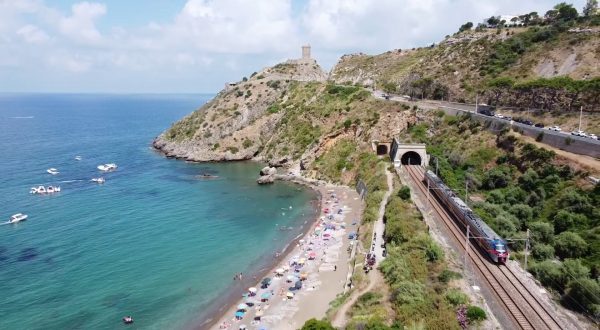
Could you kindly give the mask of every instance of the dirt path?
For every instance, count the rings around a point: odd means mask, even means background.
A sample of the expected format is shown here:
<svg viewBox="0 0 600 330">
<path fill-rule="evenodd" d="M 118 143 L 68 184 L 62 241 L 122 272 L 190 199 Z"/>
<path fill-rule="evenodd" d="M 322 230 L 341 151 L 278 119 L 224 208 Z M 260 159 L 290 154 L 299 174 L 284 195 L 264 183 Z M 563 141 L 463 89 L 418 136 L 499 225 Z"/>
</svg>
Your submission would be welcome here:
<svg viewBox="0 0 600 330">
<path fill-rule="evenodd" d="M 337 328 L 342 328 L 348 323 L 348 313 L 359 297 L 368 292 L 378 287 L 384 283 L 383 277 L 377 269 L 368 273 L 368 284 L 365 288 L 353 292 L 347 301 L 339 308 L 332 321 L 332 325 Z M 383 221 L 386 206 L 389 198 L 393 190 L 393 175 L 386 167 L 385 171 L 388 185 L 388 189 L 381 202 L 377 220 L 374 224 L 373 237 L 373 244 L 371 248 L 372 252 L 377 253 L 376 266 L 384 259 L 382 256 L 383 249 L 381 246 L 383 242 L 383 234 L 385 230 L 385 225 Z"/>
</svg>

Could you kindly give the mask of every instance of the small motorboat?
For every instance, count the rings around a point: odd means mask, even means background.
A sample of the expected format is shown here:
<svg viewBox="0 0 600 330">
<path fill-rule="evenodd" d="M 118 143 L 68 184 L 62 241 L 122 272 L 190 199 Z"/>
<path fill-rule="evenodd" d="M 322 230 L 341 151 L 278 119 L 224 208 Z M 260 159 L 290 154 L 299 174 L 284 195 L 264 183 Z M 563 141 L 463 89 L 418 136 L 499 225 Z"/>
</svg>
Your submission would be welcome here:
<svg viewBox="0 0 600 330">
<path fill-rule="evenodd" d="M 9 220 L 8 223 L 18 223 L 18 222 L 26 220 L 28 217 L 28 215 L 20 213 L 19 213 L 12 215 Z"/>
<path fill-rule="evenodd" d="M 75 156 L 75 158 L 74 159 L 78 161 L 81 161 L 82 159 L 82 157 L 80 156 Z"/>
<path fill-rule="evenodd" d="M 102 164 L 97 166 L 97 168 L 101 171 L 106 172 L 113 171 L 117 169 L 117 165 L 113 163 L 109 163 L 105 164 Z"/>
<path fill-rule="evenodd" d="M 61 187 L 59 186 L 49 186 L 47 187 L 41 186 L 36 187 L 32 187 L 30 190 L 30 194 L 50 194 L 57 193 L 61 191 Z"/>
<path fill-rule="evenodd" d="M 101 184 L 105 183 L 105 179 L 102 177 L 98 177 L 100 178 L 92 178 L 91 181 L 96 183 Z"/>
<path fill-rule="evenodd" d="M 48 170 L 47 168 L 47 173 L 51 174 L 52 175 L 56 175 L 60 173 L 56 168 L 49 168 Z"/>
<path fill-rule="evenodd" d="M 132 317 L 130 316 L 124 316 L 122 319 L 122 321 L 126 324 L 132 324 L 134 321 Z"/>
</svg>

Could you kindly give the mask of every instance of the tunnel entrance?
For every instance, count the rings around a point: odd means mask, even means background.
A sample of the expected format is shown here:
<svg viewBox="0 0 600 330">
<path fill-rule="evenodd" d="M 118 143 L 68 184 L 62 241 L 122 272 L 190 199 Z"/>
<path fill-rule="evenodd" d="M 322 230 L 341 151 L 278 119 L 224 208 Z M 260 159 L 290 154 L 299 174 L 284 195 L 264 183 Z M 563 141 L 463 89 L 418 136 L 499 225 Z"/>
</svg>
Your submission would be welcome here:
<svg viewBox="0 0 600 330">
<path fill-rule="evenodd" d="M 421 165 L 421 157 L 417 152 L 411 151 L 407 151 L 409 152 L 404 153 L 401 158 L 401 164 L 404 165 Z"/>
<path fill-rule="evenodd" d="M 376 153 L 378 155 L 387 155 L 388 153 L 388 147 L 384 144 L 379 144 L 378 146 L 377 144 Z"/>
</svg>

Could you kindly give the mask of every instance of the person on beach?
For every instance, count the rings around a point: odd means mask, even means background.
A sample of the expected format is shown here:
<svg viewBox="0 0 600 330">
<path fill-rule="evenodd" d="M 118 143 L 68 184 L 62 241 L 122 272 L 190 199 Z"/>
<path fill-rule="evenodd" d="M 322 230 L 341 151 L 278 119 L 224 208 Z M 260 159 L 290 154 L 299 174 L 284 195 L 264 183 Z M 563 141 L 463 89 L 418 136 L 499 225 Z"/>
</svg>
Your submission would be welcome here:
<svg viewBox="0 0 600 330">
<path fill-rule="evenodd" d="M 334 265 L 334 271 L 337 271 L 337 265 Z"/>
</svg>

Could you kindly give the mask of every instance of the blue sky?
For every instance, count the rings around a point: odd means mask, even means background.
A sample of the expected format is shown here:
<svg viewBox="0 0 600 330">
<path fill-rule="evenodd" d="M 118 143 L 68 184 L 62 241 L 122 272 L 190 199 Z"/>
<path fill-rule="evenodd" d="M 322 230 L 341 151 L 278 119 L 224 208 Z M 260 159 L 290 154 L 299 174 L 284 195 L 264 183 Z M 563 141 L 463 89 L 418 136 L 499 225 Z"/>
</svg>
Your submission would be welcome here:
<svg viewBox="0 0 600 330">
<path fill-rule="evenodd" d="M 313 56 L 328 71 L 343 54 L 358 52 L 374 54 L 397 48 L 409 48 L 431 44 L 454 32 L 466 21 L 480 22 L 491 15 L 520 14 L 535 11 L 543 13 L 559 1 L 537 0 L 232 0 L 96 0 L 92 1 L 46 0 L 0 0 L 0 92 L 98 92 L 121 93 L 150 92 L 217 92 L 226 82 L 238 80 L 254 71 L 300 55 L 300 46 L 305 43 L 312 44 Z M 572 1 L 579 10 L 583 7 L 585 0 Z"/>
</svg>

